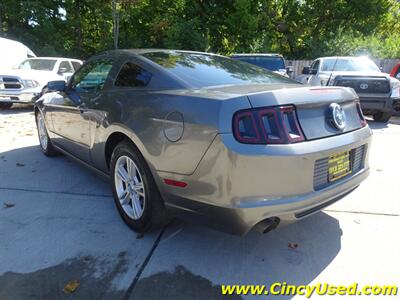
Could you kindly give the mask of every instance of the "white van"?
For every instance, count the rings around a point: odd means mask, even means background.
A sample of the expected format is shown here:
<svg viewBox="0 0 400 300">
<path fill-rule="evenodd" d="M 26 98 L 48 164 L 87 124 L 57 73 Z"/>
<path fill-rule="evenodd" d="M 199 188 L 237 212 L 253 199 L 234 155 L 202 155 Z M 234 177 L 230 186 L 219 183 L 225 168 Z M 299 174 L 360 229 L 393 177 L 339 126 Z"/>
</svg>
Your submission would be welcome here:
<svg viewBox="0 0 400 300">
<path fill-rule="evenodd" d="M 33 57 L 37 57 L 28 47 L 21 43 L 16 41 L 0 37 L 0 70 L 9 69 L 13 67 L 25 59 Z"/>
</svg>

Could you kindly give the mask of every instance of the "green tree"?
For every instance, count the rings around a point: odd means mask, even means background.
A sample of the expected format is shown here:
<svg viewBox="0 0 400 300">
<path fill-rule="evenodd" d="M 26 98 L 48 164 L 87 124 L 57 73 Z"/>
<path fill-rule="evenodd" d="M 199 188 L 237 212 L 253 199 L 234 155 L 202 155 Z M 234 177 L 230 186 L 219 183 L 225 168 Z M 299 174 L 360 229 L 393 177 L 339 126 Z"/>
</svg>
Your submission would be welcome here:
<svg viewBox="0 0 400 300">
<path fill-rule="evenodd" d="M 400 41 L 400 5 L 398 0 L 206 0 L 44 0 L 1 0 L 0 5 L 0 35 L 21 41 L 30 47 L 39 55 L 59 55 L 86 58 L 95 53 L 116 47 L 123 48 L 168 48 L 205 51 L 227 54 L 238 52 L 278 52 L 291 59 L 309 59 L 325 55 L 337 55 L 358 53 L 362 51 L 382 56 L 399 56 L 398 46 Z"/>
</svg>

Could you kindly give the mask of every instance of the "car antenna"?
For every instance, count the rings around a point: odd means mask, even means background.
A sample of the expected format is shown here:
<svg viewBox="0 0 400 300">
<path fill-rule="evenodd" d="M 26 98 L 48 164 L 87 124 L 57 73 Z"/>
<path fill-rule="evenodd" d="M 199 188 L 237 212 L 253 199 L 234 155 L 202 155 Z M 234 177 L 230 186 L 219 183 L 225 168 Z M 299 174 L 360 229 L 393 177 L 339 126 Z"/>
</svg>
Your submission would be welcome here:
<svg viewBox="0 0 400 300">
<path fill-rule="evenodd" d="M 327 87 L 330 81 L 336 66 L 338 60 L 338 56 L 336 56 L 336 59 L 331 72 L 328 80 L 326 84 Z"/>
</svg>

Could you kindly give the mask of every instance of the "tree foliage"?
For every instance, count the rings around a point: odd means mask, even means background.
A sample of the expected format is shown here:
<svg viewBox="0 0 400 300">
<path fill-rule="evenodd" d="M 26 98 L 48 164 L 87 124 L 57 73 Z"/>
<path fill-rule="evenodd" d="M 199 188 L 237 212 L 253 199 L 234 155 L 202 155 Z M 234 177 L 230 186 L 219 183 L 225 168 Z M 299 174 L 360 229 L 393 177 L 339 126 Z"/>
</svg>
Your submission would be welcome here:
<svg viewBox="0 0 400 300">
<path fill-rule="evenodd" d="M 386 57 L 400 57 L 400 6 L 398 0 L 205 0 L 116 0 L 117 5 L 112 5 L 113 0 L 0 0 L 0 35 L 23 42 L 40 55 L 58 55 L 85 58 L 97 52 L 114 48 L 113 35 L 115 24 L 119 25 L 118 48 L 169 48 L 215 52 L 223 54 L 229 54 L 237 52 L 278 52 L 292 59 L 309 59 L 325 55 L 342 55 L 360 53 L 369 53 L 375 56 Z"/>
</svg>

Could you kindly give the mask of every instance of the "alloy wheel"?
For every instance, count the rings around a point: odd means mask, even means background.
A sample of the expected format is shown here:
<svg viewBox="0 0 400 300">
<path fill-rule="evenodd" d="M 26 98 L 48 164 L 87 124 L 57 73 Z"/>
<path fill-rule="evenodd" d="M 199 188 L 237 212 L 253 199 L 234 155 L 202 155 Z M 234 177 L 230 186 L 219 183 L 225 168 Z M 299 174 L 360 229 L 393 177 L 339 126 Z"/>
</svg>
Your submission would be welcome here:
<svg viewBox="0 0 400 300">
<path fill-rule="evenodd" d="M 138 168 L 134 161 L 130 157 L 122 155 L 124 156 L 119 157 L 115 165 L 114 175 L 115 189 L 117 193 L 119 202 L 120 202 L 121 206 L 128 217 L 134 220 L 140 219 L 143 214 L 145 207 L 145 194 L 144 183 L 142 177 Z"/>
<path fill-rule="evenodd" d="M 37 118 L 37 122 L 39 138 L 40 144 L 43 149 L 46 150 L 48 146 L 48 138 L 45 123 L 43 118 L 41 114 L 39 113 L 38 112 Z"/>
</svg>

